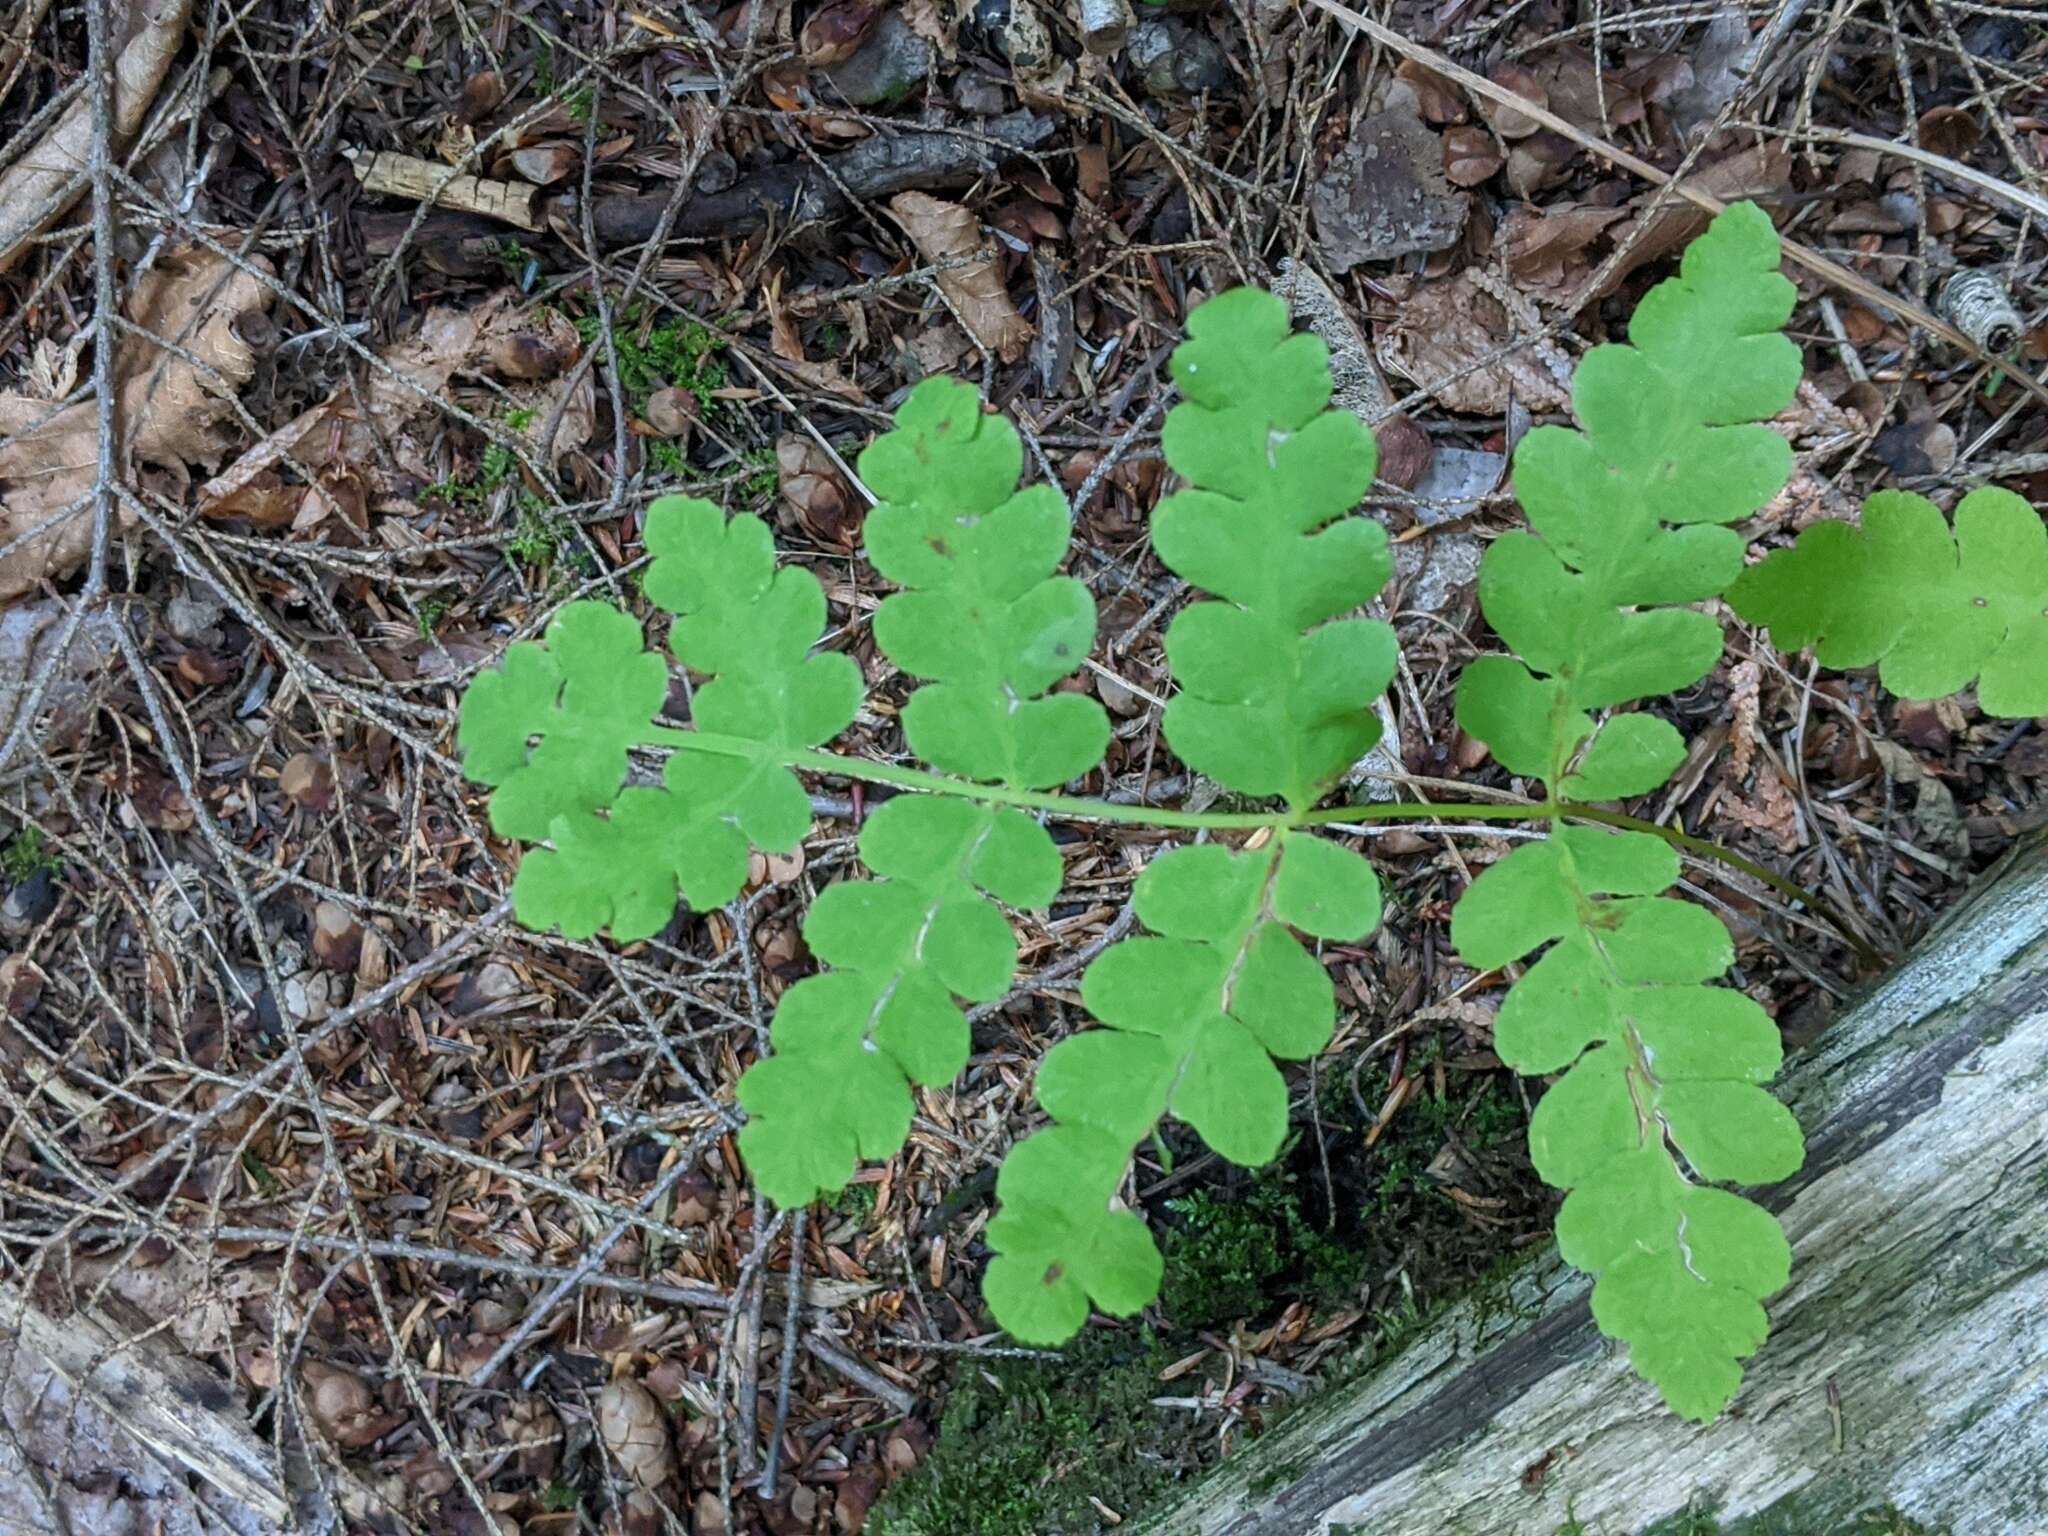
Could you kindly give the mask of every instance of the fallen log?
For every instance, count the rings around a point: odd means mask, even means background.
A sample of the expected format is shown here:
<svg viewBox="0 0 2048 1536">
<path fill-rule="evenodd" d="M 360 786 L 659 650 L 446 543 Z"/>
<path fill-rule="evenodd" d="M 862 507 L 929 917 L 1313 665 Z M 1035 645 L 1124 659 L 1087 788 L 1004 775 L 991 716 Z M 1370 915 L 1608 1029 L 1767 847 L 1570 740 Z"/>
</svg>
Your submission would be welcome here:
<svg viewBox="0 0 2048 1536">
<path fill-rule="evenodd" d="M 1391 1356 L 1301 1407 L 1137 1527 L 1150 1536 L 1554 1536 L 1636 1536 L 1682 1516 L 1686 1533 L 1721 1528 L 1829 1536 L 1872 1530 L 1863 1515 L 1885 1508 L 1955 1536 L 2041 1536 L 2048 1531 L 2048 840 L 2037 835 L 1998 867 L 1899 966 L 1789 1065 L 1782 1086 L 1809 1137 L 1808 1166 L 1764 1199 L 1784 1220 L 1795 1251 L 1791 1286 L 1769 1303 L 1773 1331 L 1728 1415 L 1702 1428 L 1671 1416 L 1590 1321 L 1586 1280 L 1547 1254 L 1488 1292 L 1462 1300 Z"/>
</svg>

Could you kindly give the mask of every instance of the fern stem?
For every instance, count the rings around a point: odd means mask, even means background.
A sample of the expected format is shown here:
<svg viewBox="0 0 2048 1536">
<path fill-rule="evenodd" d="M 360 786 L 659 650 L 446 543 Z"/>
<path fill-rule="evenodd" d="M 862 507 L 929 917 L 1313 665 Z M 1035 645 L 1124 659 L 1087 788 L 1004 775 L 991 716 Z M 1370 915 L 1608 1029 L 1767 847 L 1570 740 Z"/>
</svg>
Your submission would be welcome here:
<svg viewBox="0 0 2048 1536">
<path fill-rule="evenodd" d="M 1829 922 L 1867 965 L 1881 968 L 1884 960 L 1829 902 L 1802 885 L 1717 844 L 1667 826 L 1623 813 L 1574 804 L 1526 803 L 1389 802 L 1333 807 L 1296 814 L 1285 811 L 1244 812 L 1182 811 L 980 783 L 814 749 L 781 750 L 750 739 L 658 727 L 648 731 L 648 744 L 734 756 L 765 758 L 790 768 L 1048 813 L 1072 821 L 1141 825 L 1176 830 L 1249 830 L 1330 824 L 1440 819 L 1450 812 L 1462 820 L 1517 822 L 1565 818 L 1649 833 L 1679 848 L 1755 878 Z"/>
</svg>

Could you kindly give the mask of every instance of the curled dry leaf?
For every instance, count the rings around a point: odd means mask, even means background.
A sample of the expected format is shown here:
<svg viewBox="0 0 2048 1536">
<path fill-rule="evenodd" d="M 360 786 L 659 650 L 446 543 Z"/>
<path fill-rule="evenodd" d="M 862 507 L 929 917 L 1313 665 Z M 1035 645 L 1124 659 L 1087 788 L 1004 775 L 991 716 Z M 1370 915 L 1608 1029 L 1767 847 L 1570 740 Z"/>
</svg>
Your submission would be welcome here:
<svg viewBox="0 0 2048 1536">
<path fill-rule="evenodd" d="M 1417 110 L 1425 122 L 1438 126 L 1464 122 L 1467 114 L 1466 102 L 1462 93 L 1445 78 L 1415 59 L 1404 59 L 1395 69 L 1395 78 L 1407 86 L 1414 96 Z"/>
<path fill-rule="evenodd" d="M 35 145 L 25 148 L 0 177 L 0 275 L 10 270 L 27 250 L 33 237 L 57 223 L 87 188 L 90 153 L 96 132 L 90 92 L 79 92 Z M 124 6 L 127 38 L 114 62 L 110 109 L 112 136 L 118 144 L 137 132 L 186 36 L 193 0 L 160 0 L 158 4 Z M 110 15 L 110 30 L 119 23 Z"/>
<path fill-rule="evenodd" d="M 852 57 L 872 33 L 882 13 L 878 0 L 829 0 L 826 4 L 813 12 L 803 26 L 798 40 L 804 63 L 811 68 L 832 68 Z"/>
<path fill-rule="evenodd" d="M 642 418 L 654 436 L 670 440 L 687 438 L 695 427 L 698 417 L 698 402 L 692 391 L 676 386 L 666 386 L 651 392 L 641 411 Z"/>
<path fill-rule="evenodd" d="M 159 467 L 183 480 L 188 466 L 215 467 L 227 447 L 233 396 L 254 374 L 256 354 L 235 327 L 238 315 L 269 308 L 268 265 L 256 258 L 247 272 L 206 251 L 183 250 L 165 255 L 136 282 L 126 316 L 141 334 L 125 335 L 116 352 L 114 373 L 130 459 Z M 92 545 L 94 512 L 91 500 L 98 442 L 98 404 L 89 399 L 54 412 L 49 400 L 10 391 L 0 400 L 0 545 L 21 540 L 0 554 L 0 600 L 17 597 L 78 567 Z M 154 344 L 152 336 L 176 344 L 184 356 Z"/>
<path fill-rule="evenodd" d="M 917 192 L 905 192 L 891 199 L 888 207 L 925 260 L 941 268 L 936 281 L 977 343 L 1007 363 L 1021 358 L 1034 331 L 1009 298 L 992 244 L 984 239 L 974 215 L 964 207 Z"/>
<path fill-rule="evenodd" d="M 1475 187 L 1487 180 L 1501 168 L 1506 160 L 1493 136 L 1482 128 L 1470 125 L 1450 128 L 1443 136 L 1444 176 L 1453 186 L 1464 188 Z"/>
<path fill-rule="evenodd" d="M 505 99 L 506 90 L 502 77 L 495 71 L 485 70 L 469 76 L 464 84 L 456 114 L 457 120 L 465 124 L 473 125 L 490 116 Z"/>
<path fill-rule="evenodd" d="M 287 759 L 279 774 L 279 788 L 298 807 L 321 814 L 332 811 L 335 804 L 335 778 L 331 764 L 314 754 L 298 753 Z"/>
<path fill-rule="evenodd" d="M 501 178 L 522 180 L 545 186 L 561 181 L 577 168 L 581 159 L 580 145 L 555 141 L 516 148 L 493 163 L 493 173 Z"/>
<path fill-rule="evenodd" d="M 1933 153 L 1953 159 L 1963 159 L 1982 139 L 1984 131 L 1976 116 L 1964 107 L 1951 105 L 1932 108 L 1921 116 L 1917 128 L 1917 136 L 1921 146 Z"/>
<path fill-rule="evenodd" d="M 833 460 L 816 441 L 803 433 L 788 433 L 778 439 L 777 450 L 780 495 L 785 506 L 791 510 L 808 533 L 822 544 L 850 550 L 858 545 L 867 505 L 857 496 Z"/>
<path fill-rule="evenodd" d="M 306 1361 L 302 1367 L 306 1410 L 318 1429 L 338 1445 L 352 1449 L 368 1445 L 404 1422 L 404 1416 L 384 1411 L 365 1382 L 351 1372 L 316 1361 Z"/>
<path fill-rule="evenodd" d="M 637 1381 L 620 1379 L 609 1382 L 600 1395 L 597 1423 L 606 1448 L 632 1481 L 649 1490 L 668 1482 L 676 1469 L 668 1422 L 651 1393 Z"/>
<path fill-rule="evenodd" d="M 1470 268 L 1446 278 L 1417 284 L 1396 307 L 1394 321 L 1377 329 L 1378 357 L 1384 365 L 1412 381 L 1452 411 L 1492 416 L 1505 414 L 1510 398 L 1538 414 L 1566 408 L 1568 389 L 1530 346 L 1512 346 L 1515 329 L 1502 303 L 1490 294 Z"/>
<path fill-rule="evenodd" d="M 315 905 L 312 933 L 312 947 L 315 957 L 320 964 L 336 972 L 353 973 L 359 964 L 363 941 L 363 929 L 352 914 L 338 903 L 322 900 Z"/>
<path fill-rule="evenodd" d="M 1547 108 L 1550 103 L 1547 89 L 1534 71 L 1518 63 L 1508 62 L 1496 67 L 1489 76 L 1493 83 L 1540 108 Z M 1530 136 L 1539 130 L 1539 122 L 1521 112 L 1488 98 L 1481 101 L 1480 110 L 1485 119 L 1502 138 L 1512 140 Z"/>
</svg>

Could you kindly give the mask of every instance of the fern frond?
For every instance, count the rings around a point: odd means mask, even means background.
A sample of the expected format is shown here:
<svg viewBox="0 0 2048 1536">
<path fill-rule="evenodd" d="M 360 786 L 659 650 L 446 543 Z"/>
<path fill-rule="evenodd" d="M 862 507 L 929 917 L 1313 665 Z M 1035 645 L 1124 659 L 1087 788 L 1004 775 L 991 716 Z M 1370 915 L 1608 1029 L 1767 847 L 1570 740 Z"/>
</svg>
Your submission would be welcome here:
<svg viewBox="0 0 2048 1536">
<path fill-rule="evenodd" d="M 698 911 L 728 902 L 744 884 L 750 845 L 772 853 L 794 850 L 811 824 L 808 795 L 793 773 L 768 758 L 679 752 L 666 765 L 663 788 L 623 788 L 631 748 L 674 744 L 680 734 L 651 724 L 668 697 L 666 659 L 646 649 L 638 622 L 606 604 L 580 601 L 563 607 L 540 642 L 510 646 L 500 667 L 480 674 L 463 699 L 457 737 L 468 777 L 496 788 L 488 807 L 493 829 L 505 836 L 554 844 L 525 854 L 513 887 L 516 916 L 528 927 L 582 939 L 607 928 L 621 943 L 647 937 L 669 923 L 681 895 Z M 649 506 L 645 541 L 656 556 L 645 579 L 649 598 L 678 615 L 670 640 L 680 660 L 713 677 L 694 696 L 696 727 L 771 751 L 813 746 L 836 735 L 853 719 L 862 691 L 858 668 L 841 654 L 810 655 L 826 617 L 822 591 L 809 571 L 775 568 L 771 535 L 758 517 L 732 518 L 703 500 L 671 496 Z"/>
<path fill-rule="evenodd" d="M 1188 766 L 1245 795 L 1283 797 L 1292 809 L 1306 809 L 1378 740 L 1380 725 L 1371 703 L 1392 677 L 1397 647 L 1390 625 L 1341 616 L 1369 602 L 1391 571 L 1385 529 L 1370 519 L 1347 516 L 1371 485 L 1377 459 L 1373 439 L 1353 413 L 1326 409 L 1331 388 L 1325 344 L 1310 333 L 1293 333 L 1284 303 L 1268 292 L 1246 288 L 1225 293 L 1194 310 L 1170 368 L 1185 397 L 1168 415 L 1162 439 L 1168 464 L 1191 484 L 1162 502 L 1153 518 L 1153 540 L 1163 562 L 1189 582 L 1223 600 L 1188 605 L 1168 627 L 1165 651 L 1180 690 L 1166 709 L 1162 728 L 1174 750 Z"/>
<path fill-rule="evenodd" d="M 1290 930 L 1352 941 L 1378 925 L 1381 895 L 1370 865 L 1356 852 L 1289 828 L 1255 851 L 1201 845 L 1160 854 L 1135 882 L 1134 912 L 1152 935 L 1112 945 L 1083 975 L 1082 1001 L 1107 1028 L 1083 1032 L 1053 1047 L 1039 1069 L 1035 1092 L 1056 1125 L 1018 1146 L 1002 1173 L 985 1297 L 1006 1329 L 1036 1343 L 1070 1338 L 1093 1305 L 1121 1316 L 1151 1300 L 1161 1260 L 1143 1223 L 1114 1204 L 1132 1150 L 1170 1111 L 1231 1162 L 1262 1165 L 1277 1153 L 1287 1130 L 1287 1089 L 1275 1059 L 1307 1059 L 1326 1047 L 1336 1018 L 1333 984 Z M 1379 736 L 1372 701 L 1392 676 L 1395 640 L 1385 623 L 1341 616 L 1367 602 L 1389 574 L 1384 530 L 1349 513 L 1372 483 L 1374 443 L 1353 414 L 1329 410 L 1327 351 L 1314 335 L 1292 333 L 1285 307 L 1272 294 L 1241 288 L 1195 309 L 1171 366 L 1186 398 L 1169 413 L 1163 438 L 1169 464 L 1192 484 L 1163 502 L 1154 519 L 1154 541 L 1168 566 L 1221 600 L 1192 603 L 1168 627 L 1165 650 L 1180 688 L 1164 714 L 1166 737 L 1185 763 L 1243 794 L 1283 796 L 1294 811 L 1309 808 Z"/>
<path fill-rule="evenodd" d="M 745 1072 L 738 1097 L 751 1116 L 739 1142 L 760 1189 L 787 1206 L 843 1188 L 859 1159 L 891 1156 L 902 1144 L 911 1120 L 907 1081 L 938 1087 L 950 1082 L 966 1061 L 970 1032 L 955 997 L 984 1002 L 1004 995 L 1015 971 L 1017 944 L 996 900 L 1020 907 L 1048 906 L 1059 890 L 1062 862 L 1046 829 L 1018 811 L 920 795 L 889 800 L 868 819 L 858 847 L 875 880 L 844 880 L 825 890 L 803 920 L 804 939 L 827 970 L 797 983 L 782 1000 L 771 1031 L 775 1054 Z M 1065 506 L 1049 486 L 1018 489 L 1023 447 L 1008 420 L 985 412 L 976 390 L 950 379 L 922 382 L 859 461 L 863 477 L 883 499 L 865 522 L 869 556 L 879 572 L 904 589 L 883 600 L 874 617 L 875 640 L 892 662 L 926 683 L 912 693 L 900 719 L 915 753 L 947 772 L 1027 790 L 1062 783 L 1096 766 L 1108 741 L 1108 718 L 1094 698 L 1052 689 L 1086 659 L 1095 638 L 1094 600 L 1078 580 L 1054 574 L 1071 540 Z"/>
<path fill-rule="evenodd" d="M 1775 552 L 1742 575 L 1729 592 L 1730 605 L 1748 622 L 1769 626 L 1772 643 L 1789 652 L 1812 647 L 1818 662 L 1835 669 L 1878 665 L 1884 687 L 1903 698 L 1926 699 L 1953 693 L 1977 680 L 1977 701 L 1986 714 L 2016 719 L 2048 714 L 2048 528 L 2035 508 L 2010 491 L 1988 486 L 1971 492 L 1956 506 L 1953 533 L 1933 503 L 1909 492 L 1879 491 L 1864 506 L 1861 527 L 1827 521 L 1805 529 L 1791 549 Z"/>
<path fill-rule="evenodd" d="M 1761 1088 L 1779 1062 L 1775 1027 L 1742 993 L 1704 985 L 1732 963 L 1732 943 L 1712 913 L 1662 895 L 1678 878 L 1676 856 L 1661 839 L 1558 825 L 1550 841 L 1517 850 L 1477 879 L 1453 913 L 1453 939 L 1467 963 L 1491 970 L 1549 946 L 1509 992 L 1498 1017 L 1496 1050 L 1522 1073 L 1564 1072 L 1537 1107 L 1530 1138 L 1538 1174 L 1569 1193 L 1558 1227 L 1564 1257 L 1595 1275 L 1594 1316 L 1681 1415 L 1711 1419 L 1731 1398 L 1767 1327 L 1761 1301 L 1784 1284 L 1790 1253 L 1773 1218 L 1712 1182 L 1767 1183 L 1796 1170 L 1803 1152 L 1793 1117 Z M 1497 539 L 1482 564 L 1480 594 L 1485 617 L 1515 654 L 1475 661 L 1459 681 L 1457 718 L 1511 772 L 1542 780 L 1555 804 L 1645 794 L 1665 782 L 1685 755 L 1677 730 L 1653 716 L 1623 712 L 1596 726 L 1592 712 L 1689 687 L 1711 671 L 1723 649 L 1719 622 L 1689 605 L 1720 594 L 1742 572 L 1743 540 L 1725 525 L 1761 507 L 1789 478 L 1790 446 L 1760 422 L 1790 402 L 1801 370 L 1797 348 L 1779 332 L 1795 300 L 1768 217 L 1742 204 L 1723 213 L 1636 310 L 1627 345 L 1592 349 L 1573 380 L 1579 430 L 1539 427 L 1517 447 L 1513 482 L 1534 530 Z"/>
</svg>

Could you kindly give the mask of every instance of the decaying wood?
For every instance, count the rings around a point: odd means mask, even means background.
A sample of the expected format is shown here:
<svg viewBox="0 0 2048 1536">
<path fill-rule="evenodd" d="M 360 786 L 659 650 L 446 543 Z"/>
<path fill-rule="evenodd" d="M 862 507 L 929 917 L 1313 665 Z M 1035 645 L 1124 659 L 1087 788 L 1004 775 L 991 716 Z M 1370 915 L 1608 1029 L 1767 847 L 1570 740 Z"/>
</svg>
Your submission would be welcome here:
<svg viewBox="0 0 2048 1536">
<path fill-rule="evenodd" d="M 1382 1536 L 1637 1533 L 1685 1509 L 1709 1508 L 1723 1521 L 1772 1512 L 1800 1531 L 1850 1532 L 1862 1511 L 1887 1504 L 1956 1536 L 2039 1536 L 2048 1530 L 2048 840 L 2037 838 L 1989 876 L 1894 973 L 1832 1026 L 1787 1072 L 1784 1088 L 1809 1137 L 1807 1168 L 1763 1198 L 1784 1220 L 1795 1250 L 1792 1285 L 1769 1303 L 1773 1329 L 1729 1415 L 1702 1429 L 1671 1416 L 1590 1323 L 1586 1281 L 1549 1256 L 1455 1307 L 1387 1361 L 1303 1407 L 1139 1529 L 1155 1536 Z"/>
<path fill-rule="evenodd" d="M 344 150 L 365 193 L 429 203 L 444 209 L 477 214 L 535 233 L 544 229 L 540 207 L 543 188 L 528 182 L 489 180 L 470 175 L 452 174 L 446 165 L 400 153 Z"/>
<path fill-rule="evenodd" d="M 40 141 L 0 176 L 0 275 L 8 271 L 28 248 L 30 241 L 57 221 L 86 190 L 93 129 L 90 92 L 81 92 Z M 127 141 L 139 128 L 186 34 L 192 0 L 138 0 L 129 17 L 130 37 L 114 61 L 110 124 L 116 141 Z"/>
<path fill-rule="evenodd" d="M 780 165 L 746 178 L 723 192 L 697 196 L 684 204 L 670 232 L 677 238 L 703 238 L 751 233 L 773 219 L 792 224 L 816 223 L 846 211 L 854 201 L 877 201 L 908 190 L 968 185 L 1020 151 L 1045 143 L 1054 131 L 1052 119 L 1026 111 L 988 120 L 977 134 L 935 131 L 875 136 L 830 158 Z M 591 209 L 596 238 L 605 247 L 638 244 L 653 237 L 670 200 L 666 193 L 636 198 L 598 198 Z"/>
<path fill-rule="evenodd" d="M 212 1486 L 245 1516 L 247 1528 L 282 1529 L 291 1515 L 288 1500 L 275 1475 L 270 1448 L 250 1429 L 226 1383 L 182 1351 L 174 1334 L 116 1297 L 107 1296 L 60 1319 L 41 1311 L 17 1285 L 0 1281 L 0 1337 L 13 1340 L 0 1362 L 12 1369 L 15 1349 L 25 1351 L 56 1371 L 78 1396 L 91 1399 L 108 1418 L 160 1460 Z"/>
</svg>

